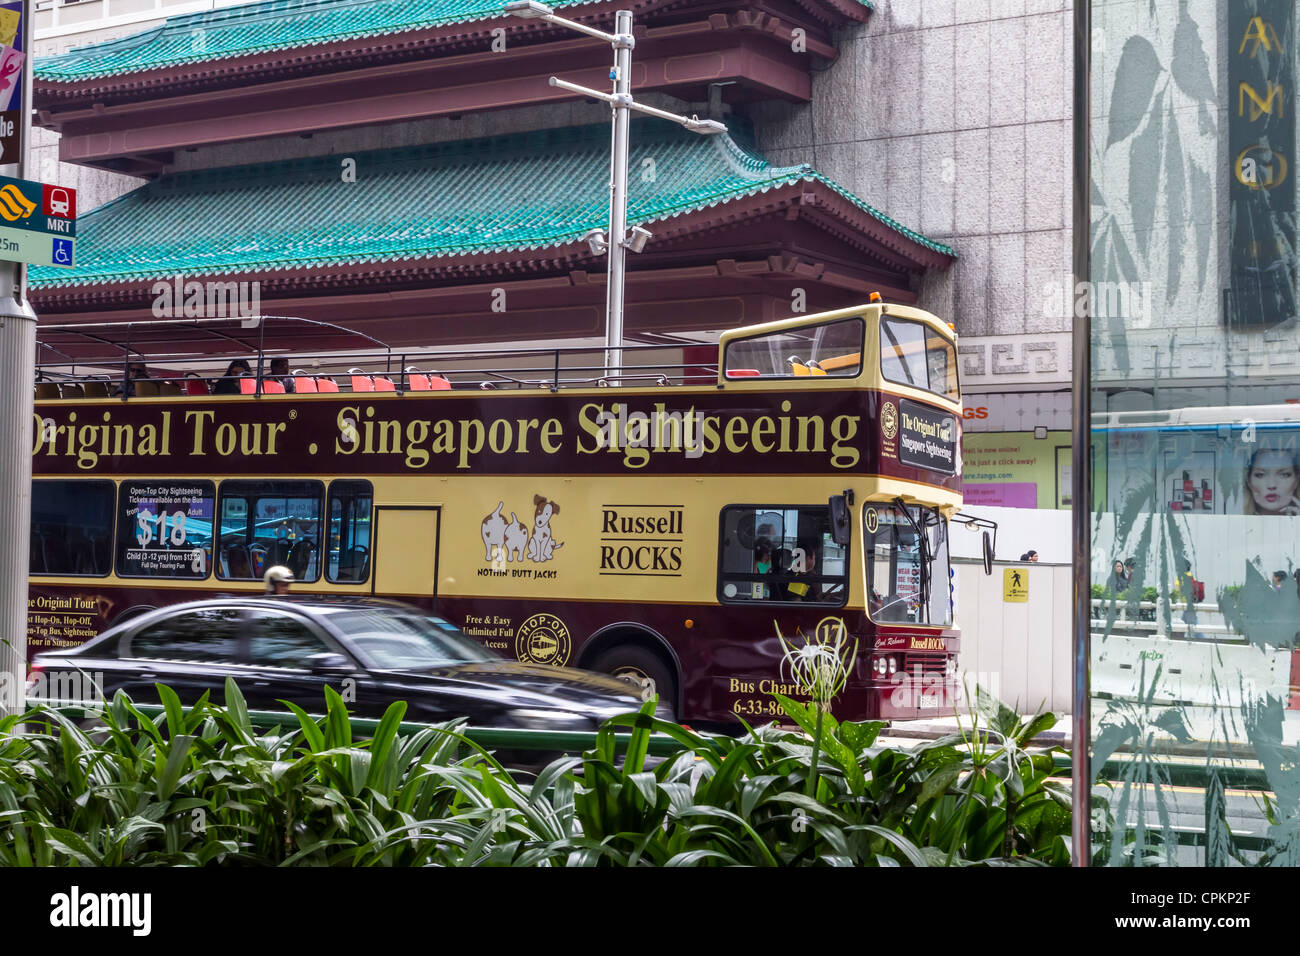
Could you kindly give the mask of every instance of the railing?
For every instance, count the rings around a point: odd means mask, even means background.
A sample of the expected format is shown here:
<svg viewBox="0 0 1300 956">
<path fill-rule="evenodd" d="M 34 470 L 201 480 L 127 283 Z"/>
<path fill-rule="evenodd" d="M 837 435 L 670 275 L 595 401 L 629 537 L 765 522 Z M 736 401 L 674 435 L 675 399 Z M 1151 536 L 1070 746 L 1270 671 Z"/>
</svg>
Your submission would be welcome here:
<svg viewBox="0 0 1300 956">
<path fill-rule="evenodd" d="M 593 353 L 603 354 L 603 346 L 437 353 L 349 352 L 343 355 L 274 355 L 288 360 L 288 371 L 270 372 L 270 356 L 262 354 L 246 360 L 250 370 L 247 375 L 229 376 L 214 369 L 212 357 L 197 358 L 192 354 L 125 354 L 117 364 L 63 361 L 43 362 L 36 366 L 37 398 L 117 397 L 210 394 L 216 383 L 228 378 L 239 378 L 247 395 L 279 394 L 273 384 L 290 378 L 310 383 L 303 391 L 392 391 L 398 393 L 456 390 L 544 389 L 553 393 L 565 388 L 714 385 L 719 374 L 716 363 L 654 361 L 644 364 L 627 363 L 617 366 L 582 362 Z M 623 346 L 624 354 L 662 353 L 680 345 Z M 147 375 L 132 370 L 144 365 Z M 201 391 L 190 383 L 201 383 Z"/>
</svg>

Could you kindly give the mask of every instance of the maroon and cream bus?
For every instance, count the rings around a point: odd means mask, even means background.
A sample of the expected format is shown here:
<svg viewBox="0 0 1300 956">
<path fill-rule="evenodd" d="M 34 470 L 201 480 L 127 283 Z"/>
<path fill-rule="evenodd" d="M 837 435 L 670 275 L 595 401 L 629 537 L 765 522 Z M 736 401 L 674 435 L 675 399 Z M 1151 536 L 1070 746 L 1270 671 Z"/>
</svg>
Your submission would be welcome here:
<svg viewBox="0 0 1300 956">
<path fill-rule="evenodd" d="M 711 364 L 702 364 L 698 349 L 646 352 L 644 364 L 609 374 L 562 350 L 468 357 L 461 368 L 419 371 L 404 358 L 367 363 L 356 352 L 341 360 L 281 351 L 299 371 L 277 379 L 264 374 L 275 351 L 263 330 L 250 376 L 209 382 L 184 373 L 186 359 L 142 346 L 176 339 L 135 325 L 132 346 L 109 381 L 44 362 L 35 408 L 28 653 L 80 644 L 123 616 L 167 603 L 225 592 L 259 591 L 267 567 L 289 566 L 299 593 L 389 595 L 434 610 L 506 658 L 619 673 L 670 701 L 679 720 L 698 723 L 763 720 L 779 713 L 772 693 L 796 694 L 777 634 L 798 646 L 844 633 L 856 653 L 834 711 L 843 718 L 899 719 L 952 713 L 959 634 L 952 618 L 948 532 L 961 504 L 961 409 L 954 333 L 941 320 L 915 308 L 876 304 L 726 332 Z"/>
</svg>

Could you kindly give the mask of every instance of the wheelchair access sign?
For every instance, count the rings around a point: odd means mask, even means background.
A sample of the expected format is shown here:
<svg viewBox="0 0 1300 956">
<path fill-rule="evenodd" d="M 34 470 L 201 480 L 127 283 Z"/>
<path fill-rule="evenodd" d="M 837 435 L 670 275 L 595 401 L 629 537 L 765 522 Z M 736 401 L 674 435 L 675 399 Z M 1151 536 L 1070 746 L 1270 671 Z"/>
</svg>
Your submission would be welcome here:
<svg viewBox="0 0 1300 956">
<path fill-rule="evenodd" d="M 67 268 L 75 266 L 76 218 L 76 194 L 74 189 L 0 176 L 0 260 Z"/>
</svg>

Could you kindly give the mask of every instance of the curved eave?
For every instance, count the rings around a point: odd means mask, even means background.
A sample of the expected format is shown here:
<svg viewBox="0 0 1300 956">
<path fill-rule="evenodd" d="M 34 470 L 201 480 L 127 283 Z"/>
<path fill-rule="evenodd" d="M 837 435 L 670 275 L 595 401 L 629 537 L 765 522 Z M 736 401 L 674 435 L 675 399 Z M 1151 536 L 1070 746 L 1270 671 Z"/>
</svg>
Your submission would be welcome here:
<svg viewBox="0 0 1300 956">
<path fill-rule="evenodd" d="M 254 263 L 206 271 L 187 267 L 184 273 L 187 281 L 256 279 L 275 288 L 301 291 L 356 286 L 399 279 L 408 282 L 433 283 L 503 276 L 523 278 L 569 272 L 573 270 L 603 271 L 603 260 L 593 258 L 581 236 L 551 243 L 462 249 L 434 254 L 391 256 L 319 258 L 309 262 Z M 668 244 L 722 226 L 793 209 L 858 250 L 865 257 L 875 257 L 895 268 L 946 270 L 956 257 L 946 246 L 902 234 L 882 217 L 811 175 L 782 184 L 750 189 L 707 204 L 635 220 L 653 227 L 657 243 Z M 145 273 L 68 281 L 33 280 L 30 294 L 38 306 L 65 307 L 137 300 L 159 281 L 170 281 L 180 267 L 171 264 Z"/>
<path fill-rule="evenodd" d="M 129 94 L 181 85 L 202 86 L 260 75 L 279 77 L 298 73 L 329 60 L 332 69 L 346 68 L 360 64 L 429 54 L 444 56 L 470 49 L 483 49 L 493 39 L 492 30 L 503 26 L 513 35 L 533 44 L 571 35 L 566 29 L 543 22 L 504 17 L 497 11 L 487 15 L 457 20 L 433 20 L 355 33 L 343 33 L 311 39 L 290 45 L 264 44 L 203 57 L 177 56 L 139 68 L 59 70 L 57 60 L 70 58 L 77 50 L 35 64 L 34 88 L 37 99 L 62 102 Z M 631 8 L 638 17 L 689 7 L 690 0 L 606 0 L 591 4 L 569 4 L 559 0 L 554 5 L 571 18 L 605 28 L 613 10 Z M 813 19 L 829 29 L 867 20 L 873 6 L 866 0 L 795 0 Z M 167 23 L 144 33 L 103 44 L 129 50 L 132 39 L 143 36 L 164 37 Z M 594 7 L 589 11 L 575 11 L 574 7 Z"/>
</svg>

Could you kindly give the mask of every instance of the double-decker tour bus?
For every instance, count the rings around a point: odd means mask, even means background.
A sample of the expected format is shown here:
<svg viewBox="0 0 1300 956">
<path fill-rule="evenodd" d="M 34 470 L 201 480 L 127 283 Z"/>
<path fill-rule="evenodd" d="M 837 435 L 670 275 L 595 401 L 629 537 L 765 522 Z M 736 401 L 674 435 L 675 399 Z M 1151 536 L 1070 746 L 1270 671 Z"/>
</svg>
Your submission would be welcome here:
<svg viewBox="0 0 1300 956">
<path fill-rule="evenodd" d="M 231 325 L 220 341 L 246 341 L 253 375 L 219 377 L 214 388 L 192 374 L 195 346 L 178 344 L 203 323 L 134 323 L 111 382 L 72 373 L 67 357 L 104 363 L 77 350 L 108 341 L 105 327 L 42 328 L 42 343 L 66 357 L 41 364 L 34 427 L 28 653 L 82 643 L 125 614 L 218 592 L 258 591 L 265 568 L 281 563 L 294 571 L 296 592 L 388 596 L 430 608 L 500 655 L 540 664 L 588 668 L 628 677 L 671 704 L 679 720 L 706 723 L 775 716 L 773 692 L 794 693 L 777 630 L 796 646 L 844 631 L 857 652 L 835 711 L 843 717 L 899 719 L 951 713 L 959 638 L 952 615 L 948 533 L 960 503 L 960 404 L 955 336 L 947 324 L 916 308 L 878 303 L 728 331 L 717 345 L 647 351 L 649 365 L 588 370 L 565 349 L 506 353 L 506 369 L 474 354 L 461 369 L 418 373 L 402 357 L 396 374 L 326 374 L 329 368 L 365 364 L 357 354 L 304 357 L 305 334 Z M 310 371 L 272 379 L 263 373 L 278 344 Z"/>
</svg>

